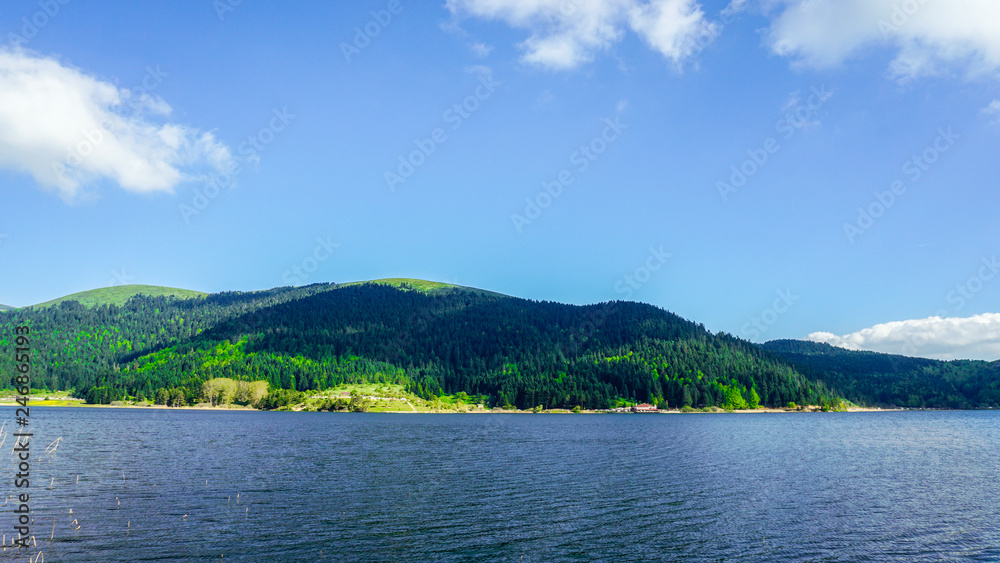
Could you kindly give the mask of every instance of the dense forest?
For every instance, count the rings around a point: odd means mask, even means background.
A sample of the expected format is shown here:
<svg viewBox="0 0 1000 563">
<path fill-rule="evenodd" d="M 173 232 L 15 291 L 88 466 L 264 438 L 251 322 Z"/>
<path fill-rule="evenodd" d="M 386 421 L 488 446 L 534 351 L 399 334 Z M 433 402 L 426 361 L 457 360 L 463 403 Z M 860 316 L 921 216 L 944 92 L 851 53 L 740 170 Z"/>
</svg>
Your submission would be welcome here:
<svg viewBox="0 0 1000 563">
<path fill-rule="evenodd" d="M 849 400 L 863 405 L 923 408 L 1000 408 L 1000 362 L 971 361 L 967 360 L 945 361 L 861 351 L 851 351 L 821 343 L 790 340 L 778 340 L 763 344 L 764 348 L 784 358 L 809 377 L 823 382 Z"/>
<path fill-rule="evenodd" d="M 624 400 L 650 402 L 663 407 L 707 407 L 783 406 L 789 404 L 837 404 L 837 395 L 762 348 L 726 334 L 717 334 L 657 307 L 629 301 L 580 306 L 527 300 L 467 288 L 447 287 L 422 292 L 410 287 L 370 283 L 346 285 L 326 284 L 245 293 L 231 292 L 190 299 L 137 295 L 122 305 L 84 306 L 72 300 L 49 307 L 0 312 L 0 366 L 10 373 L 12 328 L 19 323 L 31 326 L 35 360 L 35 387 L 70 391 L 92 402 L 107 402 L 129 398 L 169 397 L 174 405 L 197 400 L 205 382 L 216 378 L 268 382 L 272 390 L 306 391 L 327 389 L 342 383 L 395 383 L 424 398 L 457 393 L 486 396 L 492 406 L 564 408 L 606 408 Z"/>
</svg>

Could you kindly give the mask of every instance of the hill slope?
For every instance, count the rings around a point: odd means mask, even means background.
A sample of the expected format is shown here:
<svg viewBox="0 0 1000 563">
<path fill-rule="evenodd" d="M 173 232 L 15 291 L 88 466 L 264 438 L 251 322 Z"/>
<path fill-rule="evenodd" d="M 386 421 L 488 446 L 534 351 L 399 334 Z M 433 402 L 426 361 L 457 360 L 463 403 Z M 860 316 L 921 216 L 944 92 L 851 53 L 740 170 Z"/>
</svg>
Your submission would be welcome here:
<svg viewBox="0 0 1000 563">
<path fill-rule="evenodd" d="M 852 351 L 822 343 L 791 340 L 778 340 L 762 344 L 763 348 L 785 359 L 809 377 L 822 381 L 849 400 L 862 404 L 890 406 L 944 408 L 969 408 L 1000 407 L 1000 362 L 958 360 L 949 362 L 864 351 Z"/>
<path fill-rule="evenodd" d="M 0 304 L 0 311 L 12 310 L 16 308 L 14 307 Z"/>
<path fill-rule="evenodd" d="M 185 299 L 197 297 L 205 297 L 206 293 L 190 290 L 144 285 L 121 285 L 80 292 L 31 306 L 37 308 L 44 308 L 53 306 L 64 302 L 75 301 L 88 308 L 100 305 L 113 305 L 122 306 L 131 298 L 139 294 L 154 297 L 164 296 Z"/>
<path fill-rule="evenodd" d="M 230 292 L 189 299 L 137 294 L 122 304 L 98 304 L 88 307 L 75 301 L 0 313 L 1 335 L 9 335 L 14 322 L 32 326 L 38 383 L 52 389 L 75 389 L 77 394 L 102 402 L 126 396 L 150 396 L 165 388 L 195 400 L 205 380 L 222 377 L 267 381 L 274 388 L 306 391 L 359 382 L 399 384 L 425 398 L 461 392 L 486 396 L 493 405 L 564 407 L 608 407 L 623 399 L 652 402 L 665 406 L 738 407 L 757 403 L 769 405 L 833 403 L 836 398 L 822 385 L 809 380 L 781 360 L 754 345 L 724 334 L 715 336 L 699 325 L 651 305 L 627 302 L 580 306 L 526 300 L 485 291 L 416 280 L 392 280 L 357 284 L 326 284 L 252 292 Z M 11 360 L 9 339 L 0 342 L 0 369 Z"/>
</svg>

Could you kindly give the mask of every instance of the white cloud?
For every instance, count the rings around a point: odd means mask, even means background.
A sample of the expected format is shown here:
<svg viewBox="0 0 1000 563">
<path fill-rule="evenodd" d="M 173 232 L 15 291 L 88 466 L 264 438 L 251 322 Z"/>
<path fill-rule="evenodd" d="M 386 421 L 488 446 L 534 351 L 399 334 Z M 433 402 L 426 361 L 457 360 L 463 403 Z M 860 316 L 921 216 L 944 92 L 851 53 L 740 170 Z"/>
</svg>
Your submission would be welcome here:
<svg viewBox="0 0 1000 563">
<path fill-rule="evenodd" d="M 748 0 L 732 0 L 722 11 L 720 14 L 724 20 L 730 18 L 746 10 L 748 6 Z"/>
<path fill-rule="evenodd" d="M 521 45 L 525 62 L 556 70 L 572 69 L 593 59 L 594 53 L 606 49 L 622 38 L 627 27 L 632 29 L 651 47 L 678 65 L 713 39 L 717 32 L 717 26 L 706 21 L 699 5 L 693 0 L 447 0 L 446 5 L 454 15 L 500 20 L 514 27 L 529 30 L 530 35 Z"/>
<path fill-rule="evenodd" d="M 768 12 L 777 12 L 767 33 L 767 40 L 773 52 L 791 57 L 804 64 L 817 67 L 827 67 L 840 64 L 867 48 L 881 45 L 889 47 L 896 53 L 890 67 L 891 74 L 900 79 L 957 71 L 969 77 L 997 74 L 1000 69 L 1000 2 L 990 0 L 767 0 Z"/>
<path fill-rule="evenodd" d="M 983 112 L 992 118 L 993 122 L 1000 125 L 1000 100 L 993 100 L 987 107 L 983 109 Z"/>
<path fill-rule="evenodd" d="M 207 172 L 222 170 L 232 163 L 231 151 L 211 134 L 184 125 L 152 122 L 145 115 L 168 115 L 171 109 L 163 100 L 145 93 L 134 94 L 49 58 L 37 56 L 18 50 L 0 50 L 0 167 L 30 174 L 40 185 L 55 189 L 65 199 L 70 200 L 84 192 L 87 186 L 102 179 L 110 179 L 126 190 L 137 192 L 170 192 L 179 183 L 201 177 Z"/>
<path fill-rule="evenodd" d="M 630 11 L 630 24 L 651 46 L 665 57 L 677 63 L 700 50 L 700 46 L 714 39 L 719 31 L 718 25 L 705 21 L 703 12 L 693 2 L 686 0 L 661 0 L 633 7 Z"/>
<path fill-rule="evenodd" d="M 818 332 L 808 335 L 808 340 L 825 343 L 852 350 L 863 350 L 947 360 L 956 359 L 979 359 L 991 361 L 1000 359 L 1000 314 L 987 313 L 965 318 L 950 318 L 932 317 L 921 319 L 892 322 L 876 325 L 851 334 L 840 336 L 826 332 Z"/>
</svg>

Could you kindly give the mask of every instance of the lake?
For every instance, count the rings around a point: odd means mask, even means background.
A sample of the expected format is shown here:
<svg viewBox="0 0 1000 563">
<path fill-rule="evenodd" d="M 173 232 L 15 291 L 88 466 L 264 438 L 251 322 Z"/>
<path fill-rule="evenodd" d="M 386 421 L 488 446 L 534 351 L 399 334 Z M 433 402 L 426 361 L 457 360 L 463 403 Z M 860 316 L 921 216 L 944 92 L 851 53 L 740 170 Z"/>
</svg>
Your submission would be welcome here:
<svg viewBox="0 0 1000 563">
<path fill-rule="evenodd" d="M 1000 561 L 1000 411 L 794 414 L 584 415 L 502 415 L 362 414 L 63 408 L 32 408 L 31 531 L 46 562 L 177 561 L 703 561 Z M 4 462 L 1 490 L 5 497 L 14 491 L 12 461 Z M 13 408 L 3 408 L 0 417 L 6 423 L 4 448 L 12 447 Z M 11 501 L 0 519 L 9 546 L 14 520 Z M 2 554 L 9 560 L 28 561 L 8 549 Z M 61 436 L 56 449 L 47 455 L 43 449 Z"/>
</svg>

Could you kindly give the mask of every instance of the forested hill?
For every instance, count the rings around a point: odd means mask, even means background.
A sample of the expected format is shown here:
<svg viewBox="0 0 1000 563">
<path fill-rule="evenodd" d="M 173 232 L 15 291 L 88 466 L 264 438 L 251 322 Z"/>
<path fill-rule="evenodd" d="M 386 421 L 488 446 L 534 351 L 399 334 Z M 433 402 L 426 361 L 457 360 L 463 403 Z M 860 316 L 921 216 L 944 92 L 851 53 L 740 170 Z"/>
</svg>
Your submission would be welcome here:
<svg viewBox="0 0 1000 563">
<path fill-rule="evenodd" d="M 762 344 L 763 348 L 784 358 L 807 376 L 822 381 L 850 401 L 870 405 L 933 408 L 971 408 L 1000 407 L 1000 362 L 958 360 L 949 362 L 864 351 L 852 351 L 822 343 L 792 340 L 777 340 Z"/>
<path fill-rule="evenodd" d="M 151 397 L 160 389 L 180 390 L 190 400 L 196 399 L 203 382 L 217 377 L 268 381 L 271 387 L 307 391 L 353 382 L 398 383 L 424 397 L 461 392 L 486 396 L 492 405 L 603 408 L 623 399 L 654 402 L 662 406 L 717 406 L 738 408 L 750 405 L 833 404 L 837 397 L 774 356 L 752 344 L 724 334 L 713 335 L 702 327 L 657 307 L 627 301 L 581 306 L 526 300 L 468 288 L 419 281 L 393 280 L 384 283 L 324 284 L 247 293 L 231 292 L 186 299 L 138 294 L 122 304 L 95 304 L 88 308 L 75 301 L 0 313 L 3 327 L 0 362 L 10 363 L 12 326 L 21 323 L 31 326 L 36 361 L 36 385 L 54 389 L 74 389 L 77 394 L 101 402 L 129 397 Z"/>
</svg>

